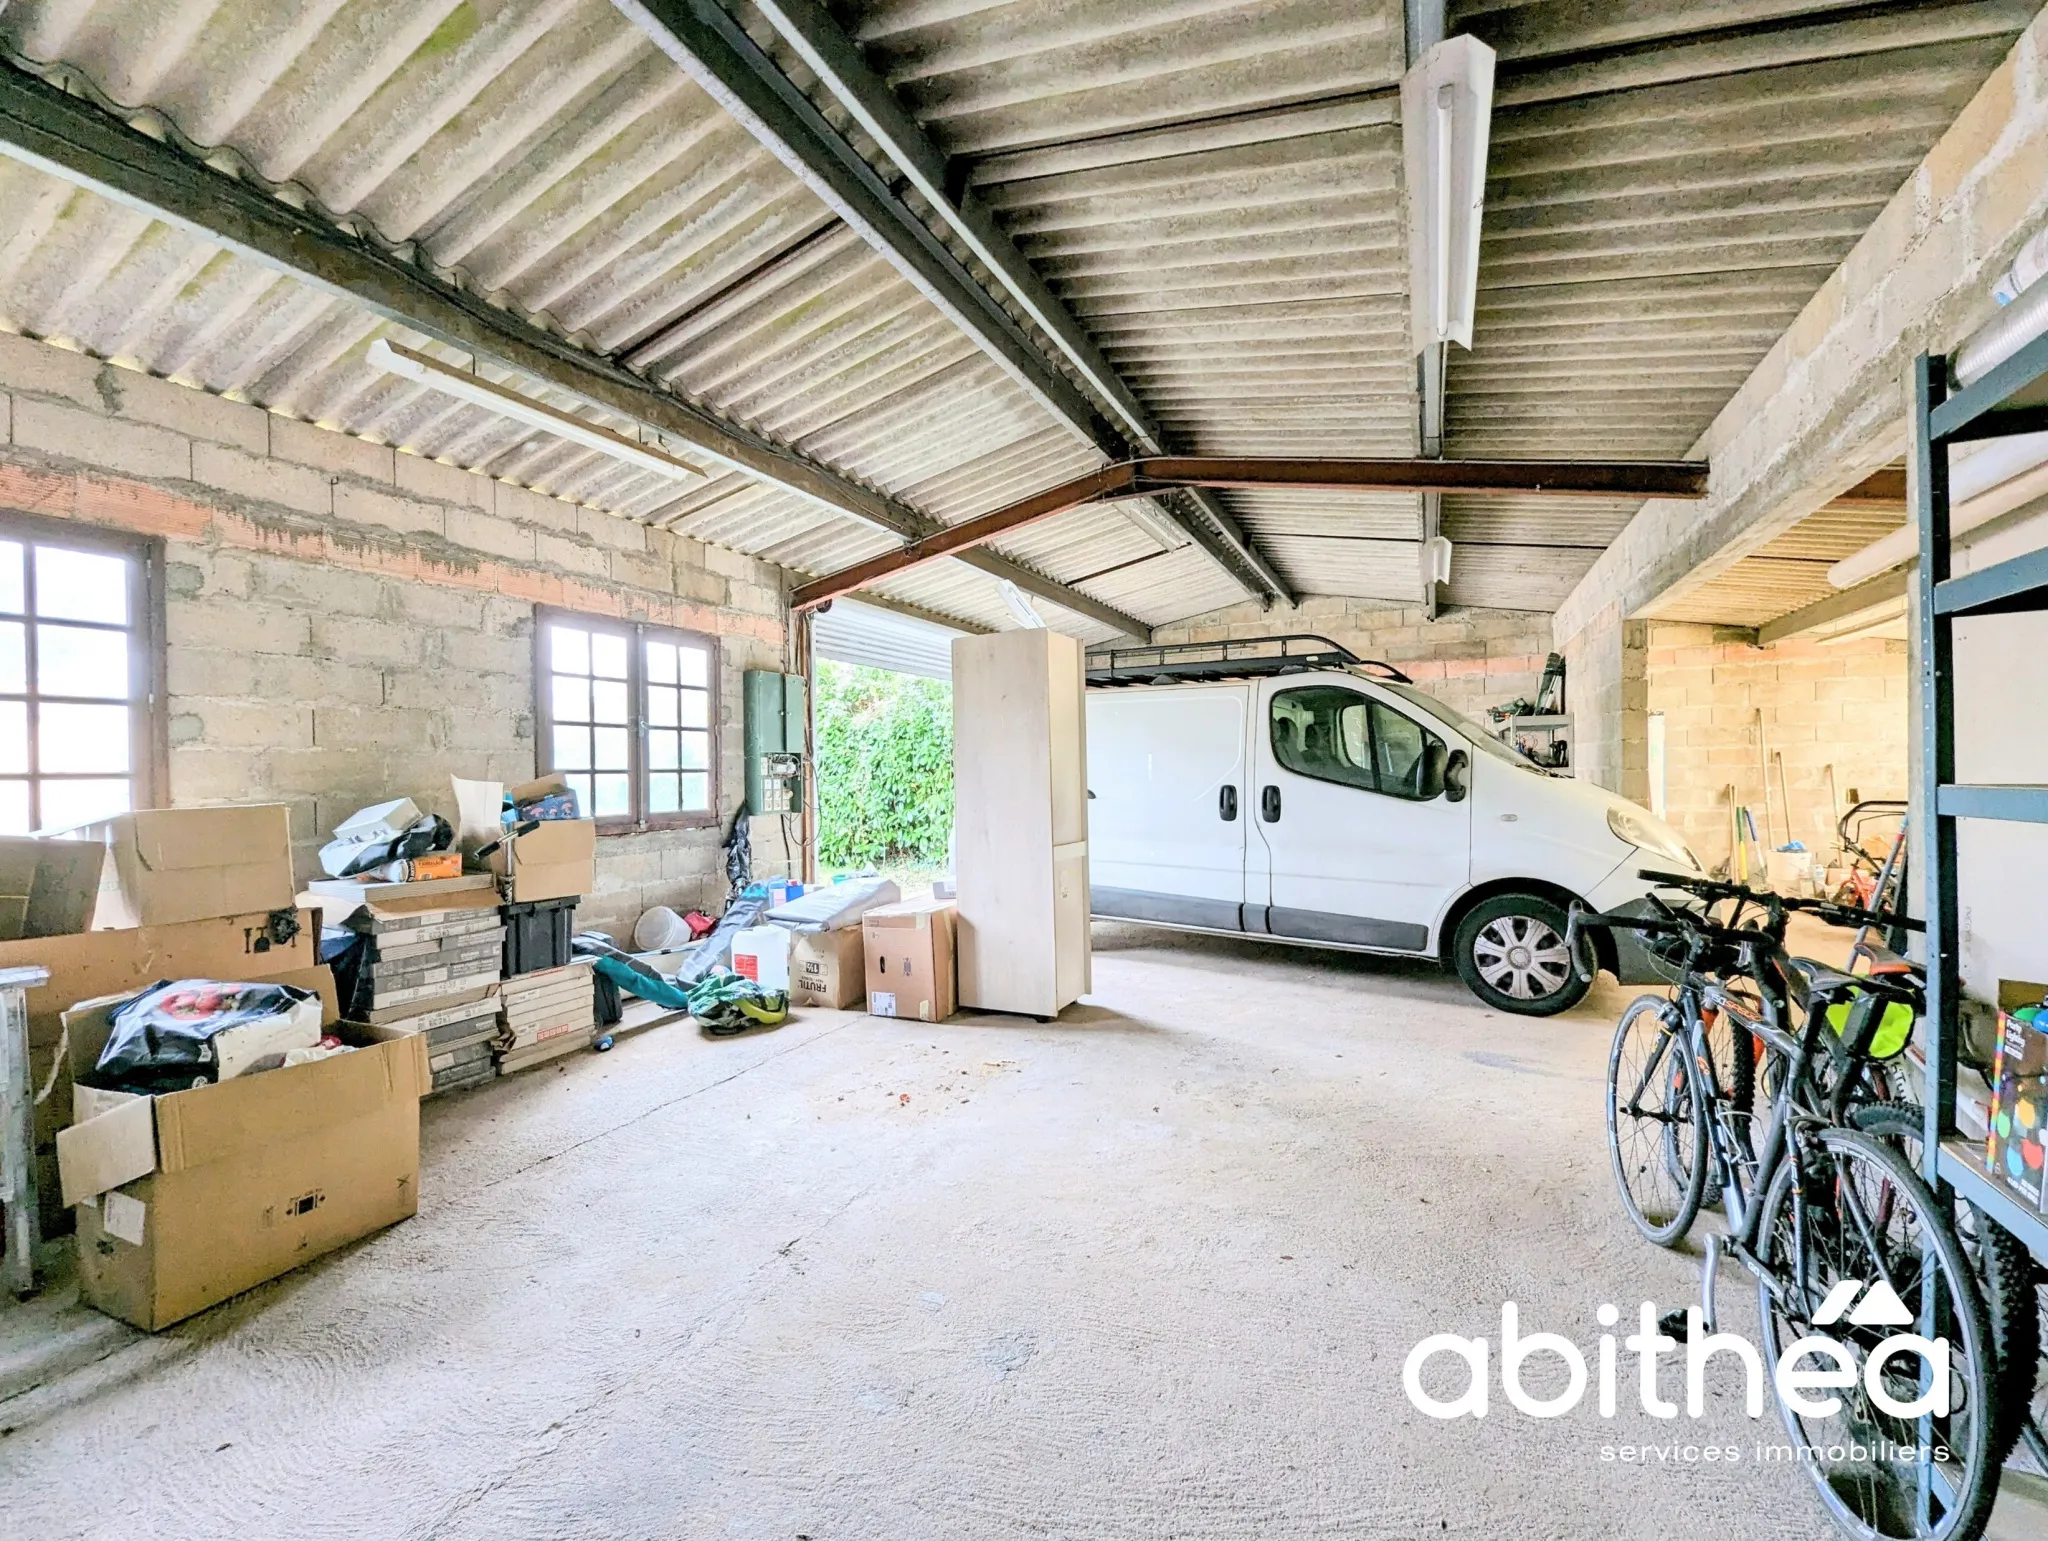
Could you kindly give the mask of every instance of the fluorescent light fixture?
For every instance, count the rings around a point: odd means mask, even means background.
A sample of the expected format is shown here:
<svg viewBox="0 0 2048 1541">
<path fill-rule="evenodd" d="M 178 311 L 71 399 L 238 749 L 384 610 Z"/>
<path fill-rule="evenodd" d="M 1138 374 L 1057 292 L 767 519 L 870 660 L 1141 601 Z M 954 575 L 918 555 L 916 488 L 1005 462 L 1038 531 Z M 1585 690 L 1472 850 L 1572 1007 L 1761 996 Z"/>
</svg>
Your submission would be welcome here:
<svg viewBox="0 0 2048 1541">
<path fill-rule="evenodd" d="M 408 380 L 526 426 L 535 428 L 621 462 L 677 481 L 701 482 L 708 474 L 700 468 L 650 446 L 431 357 L 380 338 L 371 344 L 366 358 L 373 368 Z"/>
<path fill-rule="evenodd" d="M 1443 40 L 1427 50 L 1407 73 L 1402 82 L 1403 139 L 1409 243 L 1412 350 L 1417 353 L 1451 342 L 1471 348 L 1496 53 L 1474 37 L 1462 35 Z"/>
<path fill-rule="evenodd" d="M 1025 594 L 1011 579 L 998 579 L 998 587 L 1008 609 L 1021 627 L 1027 629 L 1046 629 L 1046 623 Z"/>
<path fill-rule="evenodd" d="M 1191 543 L 1191 538 L 1178 526 L 1165 516 L 1156 503 L 1150 498 L 1130 500 L 1122 504 L 1122 511 L 1130 521 L 1167 551 L 1178 551 Z"/>
<path fill-rule="evenodd" d="M 2048 433 L 2028 433 L 1984 441 L 1955 456 L 1950 477 L 1951 535 L 1959 538 L 2016 509 L 2048 495 Z M 1849 589 L 1895 567 L 1916 561 L 1919 553 L 1919 529 L 1911 522 L 1837 562 L 1828 571 L 1829 582 L 1837 589 Z"/>
</svg>

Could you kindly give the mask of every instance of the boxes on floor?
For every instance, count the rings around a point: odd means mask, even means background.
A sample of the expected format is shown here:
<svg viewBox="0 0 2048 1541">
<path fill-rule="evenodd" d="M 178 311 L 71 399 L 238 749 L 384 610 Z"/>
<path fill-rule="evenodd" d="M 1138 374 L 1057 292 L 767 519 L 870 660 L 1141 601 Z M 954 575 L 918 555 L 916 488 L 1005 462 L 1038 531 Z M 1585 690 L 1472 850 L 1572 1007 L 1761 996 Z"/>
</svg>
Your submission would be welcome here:
<svg viewBox="0 0 2048 1541">
<path fill-rule="evenodd" d="M 164 925 L 217 917 L 291 908 L 297 900 L 291 858 L 288 810 L 283 803 L 245 806 L 143 810 L 120 815 L 80 832 L 107 845 L 112 857 L 94 921 L 95 929 Z"/>
<path fill-rule="evenodd" d="M 358 1035 L 353 1052 L 154 1097 L 73 1086 L 74 1121 L 57 1135 L 62 1198 L 78 1207 L 79 1289 L 89 1304 L 146 1330 L 160 1329 L 416 1212 L 420 1097 L 428 1079 L 423 1041 L 414 1035 L 379 1043 Z M 105 1042 L 116 996 L 81 1004 L 64 1014 L 73 1077 L 90 1072 Z M 272 978 L 321 993 L 323 1024 L 340 1033 L 331 976 L 317 968 Z"/>
<path fill-rule="evenodd" d="M 72 1108 L 68 1060 L 56 1061 L 62 1030 L 61 1014 L 77 1002 L 120 992 L 132 993 L 162 979 L 195 978 L 262 980 L 315 966 L 320 917 L 309 909 L 278 916 L 263 912 L 163 926 L 89 932 L 0 942 L 0 968 L 34 964 L 49 969 L 49 982 L 28 992 L 30 1069 L 36 1087 L 51 1086 L 50 1094 L 36 1106 L 37 1186 L 46 1236 L 70 1230 L 72 1215 L 59 1201 L 55 1138 Z"/>
<path fill-rule="evenodd" d="M 868 1012 L 875 1015 L 940 1022 L 956 1010 L 955 908 L 952 902 L 925 898 L 869 910 L 862 918 Z"/>
<path fill-rule="evenodd" d="M 829 931 L 795 934 L 790 938 L 789 981 L 791 1005 L 834 1009 L 857 1009 L 865 1003 L 866 991 L 864 933 L 859 924 Z"/>
</svg>

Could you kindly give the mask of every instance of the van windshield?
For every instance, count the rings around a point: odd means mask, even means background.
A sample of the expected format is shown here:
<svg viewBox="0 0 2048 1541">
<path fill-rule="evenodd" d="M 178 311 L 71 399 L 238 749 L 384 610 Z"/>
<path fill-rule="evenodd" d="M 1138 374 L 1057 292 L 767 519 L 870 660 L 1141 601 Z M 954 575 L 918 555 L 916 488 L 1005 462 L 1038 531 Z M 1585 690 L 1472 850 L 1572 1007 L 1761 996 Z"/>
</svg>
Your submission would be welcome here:
<svg viewBox="0 0 2048 1541">
<path fill-rule="evenodd" d="M 1479 723 L 1450 708 L 1436 698 L 1414 687 L 1369 675 L 1374 684 L 1391 691 L 1429 712 L 1456 729 L 1477 749 L 1509 764 L 1543 774 L 1543 769 L 1522 752 L 1495 737 Z"/>
</svg>

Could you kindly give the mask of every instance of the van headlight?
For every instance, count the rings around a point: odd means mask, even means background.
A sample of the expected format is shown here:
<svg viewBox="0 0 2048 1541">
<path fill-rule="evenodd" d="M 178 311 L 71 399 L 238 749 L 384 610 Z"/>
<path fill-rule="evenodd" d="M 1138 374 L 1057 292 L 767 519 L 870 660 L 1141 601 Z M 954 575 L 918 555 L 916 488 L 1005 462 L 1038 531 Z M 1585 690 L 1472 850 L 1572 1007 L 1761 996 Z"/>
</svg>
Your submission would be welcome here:
<svg viewBox="0 0 2048 1541">
<path fill-rule="evenodd" d="M 1688 871 L 1703 870 L 1698 861 L 1679 835 L 1659 818 L 1638 809 L 1616 806 L 1608 810 L 1607 819 L 1611 832 L 1623 842 L 1677 862 Z"/>
</svg>

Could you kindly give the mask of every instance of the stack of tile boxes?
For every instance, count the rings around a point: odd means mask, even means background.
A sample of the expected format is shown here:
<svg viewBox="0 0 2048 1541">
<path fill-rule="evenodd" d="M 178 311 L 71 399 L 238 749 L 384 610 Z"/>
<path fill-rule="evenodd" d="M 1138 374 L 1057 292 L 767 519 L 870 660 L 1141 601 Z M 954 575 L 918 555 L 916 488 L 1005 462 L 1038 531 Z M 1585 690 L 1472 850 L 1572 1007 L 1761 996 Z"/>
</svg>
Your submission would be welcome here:
<svg viewBox="0 0 2048 1541">
<path fill-rule="evenodd" d="M 492 1052 L 499 1029 L 499 1003 L 495 990 L 500 973 L 504 934 L 493 891 L 365 906 L 346 923 L 371 937 L 365 987 L 358 987 L 357 1013 L 383 1027 L 421 1033 L 427 1040 L 432 1094 L 480 1083 L 497 1074 Z"/>
<path fill-rule="evenodd" d="M 502 1026 L 498 1052 L 498 1070 L 507 1074 L 592 1044 L 595 1023 L 591 963 L 582 960 L 506 979 L 499 988 Z"/>
</svg>

